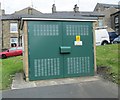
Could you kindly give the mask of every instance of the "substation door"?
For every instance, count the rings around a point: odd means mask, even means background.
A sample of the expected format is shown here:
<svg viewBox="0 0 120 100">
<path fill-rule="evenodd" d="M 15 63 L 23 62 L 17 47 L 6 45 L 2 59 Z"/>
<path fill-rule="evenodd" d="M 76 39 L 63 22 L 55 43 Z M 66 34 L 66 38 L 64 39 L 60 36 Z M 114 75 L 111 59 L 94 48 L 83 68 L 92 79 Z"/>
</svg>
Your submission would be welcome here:
<svg viewBox="0 0 120 100">
<path fill-rule="evenodd" d="M 29 55 L 28 53 L 29 69 L 29 79 L 32 80 L 50 79 L 55 78 L 74 77 L 83 76 L 87 76 L 94 75 L 94 54 L 93 41 L 92 22 L 65 22 L 55 21 L 28 21 L 28 49 Z"/>
</svg>

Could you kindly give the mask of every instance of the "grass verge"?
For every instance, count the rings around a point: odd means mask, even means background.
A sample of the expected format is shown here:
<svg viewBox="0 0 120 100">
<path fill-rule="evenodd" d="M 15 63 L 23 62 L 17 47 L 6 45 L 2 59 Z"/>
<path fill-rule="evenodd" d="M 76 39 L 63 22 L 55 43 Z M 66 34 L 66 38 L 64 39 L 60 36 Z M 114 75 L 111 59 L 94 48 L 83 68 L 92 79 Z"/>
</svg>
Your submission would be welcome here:
<svg viewBox="0 0 120 100">
<path fill-rule="evenodd" d="M 116 83 L 120 83 L 120 81 L 118 81 L 119 76 L 118 73 L 118 63 L 120 60 L 118 56 L 118 52 L 120 52 L 118 48 L 119 45 L 120 47 L 120 45 L 116 44 L 112 44 L 108 45 L 102 46 L 97 46 L 96 51 L 96 59 L 98 70 L 100 68 L 104 68 L 107 70 L 105 71 L 104 71 L 104 75 L 107 75 L 107 78 Z M 102 69 L 101 70 L 103 71 Z"/>
<path fill-rule="evenodd" d="M 0 71 L 2 74 L 2 80 L 0 77 L 0 89 L 4 90 L 5 89 L 9 89 L 12 82 L 12 78 L 15 74 L 15 73 L 24 71 L 23 70 L 23 65 L 22 67 L 23 63 L 22 65 L 23 60 L 22 62 L 22 56 L 16 56 L 18 57 L 13 57 L 1 60 L 0 63 L 3 63 L 1 65 L 3 66 L 0 66 Z"/>
</svg>

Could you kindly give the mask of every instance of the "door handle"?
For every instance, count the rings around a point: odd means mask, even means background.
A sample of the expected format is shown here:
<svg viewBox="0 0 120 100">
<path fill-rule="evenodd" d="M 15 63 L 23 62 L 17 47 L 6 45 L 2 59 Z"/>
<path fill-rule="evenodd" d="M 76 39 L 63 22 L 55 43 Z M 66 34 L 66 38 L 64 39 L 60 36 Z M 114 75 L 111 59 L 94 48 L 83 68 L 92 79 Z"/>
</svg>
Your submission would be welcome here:
<svg viewBox="0 0 120 100">
<path fill-rule="evenodd" d="M 71 52 L 71 47 L 69 46 L 60 46 L 60 53 L 63 54 L 70 54 Z"/>
</svg>

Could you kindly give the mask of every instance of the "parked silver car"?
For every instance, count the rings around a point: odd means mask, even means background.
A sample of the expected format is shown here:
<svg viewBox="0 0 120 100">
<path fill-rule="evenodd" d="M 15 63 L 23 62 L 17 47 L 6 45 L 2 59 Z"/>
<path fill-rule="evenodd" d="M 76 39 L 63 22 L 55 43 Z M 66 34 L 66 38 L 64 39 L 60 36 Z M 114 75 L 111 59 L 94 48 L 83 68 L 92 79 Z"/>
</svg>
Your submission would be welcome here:
<svg viewBox="0 0 120 100">
<path fill-rule="evenodd" d="M 113 44 L 120 43 L 120 36 L 119 36 L 112 41 Z"/>
</svg>

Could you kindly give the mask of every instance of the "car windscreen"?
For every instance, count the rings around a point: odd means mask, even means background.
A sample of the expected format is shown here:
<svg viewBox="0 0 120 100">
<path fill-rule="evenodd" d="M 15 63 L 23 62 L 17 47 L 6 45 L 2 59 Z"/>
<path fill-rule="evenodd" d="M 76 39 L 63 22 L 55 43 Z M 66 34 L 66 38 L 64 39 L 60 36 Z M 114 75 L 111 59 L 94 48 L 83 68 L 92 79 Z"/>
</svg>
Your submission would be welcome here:
<svg viewBox="0 0 120 100">
<path fill-rule="evenodd" d="M 22 50 L 22 47 L 17 47 L 17 50 Z"/>
<path fill-rule="evenodd" d="M 17 49 L 15 48 L 10 48 L 9 51 L 13 51 Z"/>
<path fill-rule="evenodd" d="M 115 33 L 117 32 L 108 32 L 109 36 L 113 38 L 115 38 L 119 36 Z"/>
</svg>

